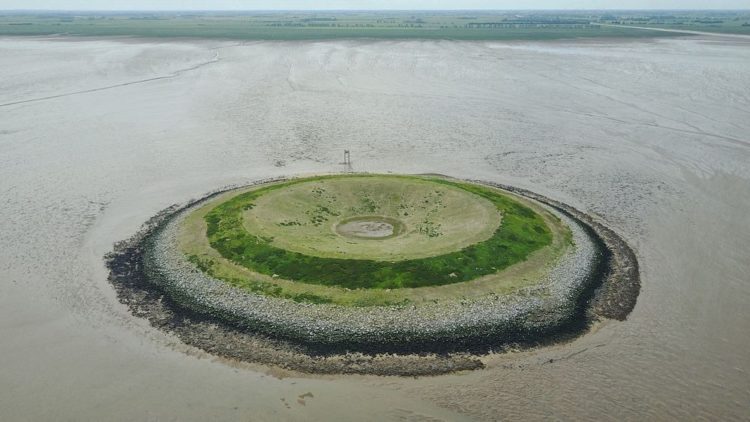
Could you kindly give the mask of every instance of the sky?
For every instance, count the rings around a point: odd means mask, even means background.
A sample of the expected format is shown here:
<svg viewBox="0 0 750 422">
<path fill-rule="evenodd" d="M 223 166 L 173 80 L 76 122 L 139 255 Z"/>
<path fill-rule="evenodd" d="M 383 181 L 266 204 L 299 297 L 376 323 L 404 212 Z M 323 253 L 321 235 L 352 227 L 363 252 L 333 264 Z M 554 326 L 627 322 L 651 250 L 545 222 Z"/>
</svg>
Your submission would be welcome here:
<svg viewBox="0 0 750 422">
<path fill-rule="evenodd" d="M 529 0 L 525 1 L 521 0 L 0 0 L 0 10 L 189 10 L 418 10 L 521 9 L 683 9 L 750 9 L 750 0 Z"/>
</svg>

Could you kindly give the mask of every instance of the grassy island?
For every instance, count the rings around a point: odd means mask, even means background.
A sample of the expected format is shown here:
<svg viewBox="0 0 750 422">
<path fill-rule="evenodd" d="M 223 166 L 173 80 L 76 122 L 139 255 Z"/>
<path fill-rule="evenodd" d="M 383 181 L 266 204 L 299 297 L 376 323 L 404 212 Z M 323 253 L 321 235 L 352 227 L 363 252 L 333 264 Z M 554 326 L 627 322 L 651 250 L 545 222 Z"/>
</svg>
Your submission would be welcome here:
<svg viewBox="0 0 750 422">
<path fill-rule="evenodd" d="M 208 275 L 254 293 L 302 302 L 363 306 L 403 304 L 491 294 L 506 294 L 530 284 L 571 245 L 569 231 L 558 219 L 539 206 L 494 188 L 434 177 L 377 175 L 340 175 L 296 179 L 228 193 L 208 202 L 185 218 L 181 232 L 181 248 L 193 264 Z"/>
<path fill-rule="evenodd" d="M 639 288 L 635 255 L 617 235 L 574 208 L 531 192 L 507 186 L 463 181 L 440 176 L 357 175 L 347 174 L 268 181 L 214 193 L 181 207 L 171 207 L 150 220 L 146 227 L 107 259 L 113 278 L 131 305 L 192 343 L 213 351 L 227 344 L 226 354 L 253 361 L 279 363 L 292 353 L 305 370 L 326 371 L 315 356 L 338 356 L 344 359 L 334 370 L 360 371 L 349 366 L 350 353 L 393 354 L 375 373 L 413 373 L 413 353 L 490 350 L 499 345 L 537 340 L 582 330 L 593 315 L 621 318 L 631 309 Z M 474 361 L 450 360 L 445 368 L 472 367 Z M 397 370 L 387 362 L 405 364 Z"/>
</svg>

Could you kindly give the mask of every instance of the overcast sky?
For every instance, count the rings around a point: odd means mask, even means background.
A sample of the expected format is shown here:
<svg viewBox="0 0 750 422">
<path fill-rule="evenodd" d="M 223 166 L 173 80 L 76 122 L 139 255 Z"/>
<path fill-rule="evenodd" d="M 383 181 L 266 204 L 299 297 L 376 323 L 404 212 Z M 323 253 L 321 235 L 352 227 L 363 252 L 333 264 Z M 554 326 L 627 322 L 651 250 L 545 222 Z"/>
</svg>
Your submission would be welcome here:
<svg viewBox="0 0 750 422">
<path fill-rule="evenodd" d="M 750 0 L 526 0 L 345 0 L 116 0 L 0 0 L 0 10 L 29 9 L 56 10 L 291 10 L 336 10 L 349 9 L 382 10 L 392 9 L 403 10 L 468 9 L 746 9 L 750 8 Z"/>
</svg>

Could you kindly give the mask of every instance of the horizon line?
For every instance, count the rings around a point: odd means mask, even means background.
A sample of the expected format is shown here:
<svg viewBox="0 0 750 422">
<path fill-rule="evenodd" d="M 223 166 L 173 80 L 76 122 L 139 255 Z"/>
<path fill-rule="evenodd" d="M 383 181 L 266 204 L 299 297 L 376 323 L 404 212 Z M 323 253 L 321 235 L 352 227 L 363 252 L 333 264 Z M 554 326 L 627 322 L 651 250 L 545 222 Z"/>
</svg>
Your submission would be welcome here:
<svg viewBox="0 0 750 422">
<path fill-rule="evenodd" d="M 515 11 L 522 12 L 536 11 L 555 12 L 564 11 L 568 12 L 575 11 L 585 12 L 604 11 L 638 12 L 643 11 L 653 12 L 658 11 L 680 11 L 684 12 L 719 11 L 731 12 L 736 11 L 750 11 L 750 7 L 746 8 L 731 8 L 727 9 L 711 8 L 702 9 L 656 8 L 624 9 L 620 8 L 562 9 L 542 8 L 538 9 L 516 9 L 510 8 L 506 9 L 486 8 L 462 9 L 32 9 L 0 9 L 0 12 L 111 12 L 119 13 L 124 12 L 390 12 L 494 12 L 511 12 Z"/>
</svg>

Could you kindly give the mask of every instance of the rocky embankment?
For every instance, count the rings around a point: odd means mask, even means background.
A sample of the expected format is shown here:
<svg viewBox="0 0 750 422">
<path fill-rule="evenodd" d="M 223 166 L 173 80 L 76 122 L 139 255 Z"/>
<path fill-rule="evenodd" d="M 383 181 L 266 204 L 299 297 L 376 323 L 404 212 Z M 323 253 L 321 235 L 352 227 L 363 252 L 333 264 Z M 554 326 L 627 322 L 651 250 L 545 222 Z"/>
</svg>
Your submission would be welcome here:
<svg viewBox="0 0 750 422">
<path fill-rule="evenodd" d="M 534 345 L 568 337 L 583 332 L 593 318 L 623 319 L 632 308 L 639 289 L 637 265 L 633 251 L 613 232 L 584 214 L 566 205 L 529 192 L 505 186 L 493 185 L 525 196 L 547 205 L 571 228 L 575 245 L 547 273 L 536 287 L 502 297 L 495 296 L 469 301 L 459 299 L 417 306 L 359 308 L 308 304 L 257 295 L 234 288 L 197 270 L 177 248 L 176 235 L 180 220 L 203 201 L 166 210 L 146 224 L 140 233 L 117 246 L 107 258 L 112 281 L 122 302 L 127 303 L 135 315 L 148 318 L 154 326 L 174 333 L 186 343 L 220 356 L 308 372 L 331 373 L 365 373 L 411 375 L 435 374 L 482 367 L 477 355 L 512 345 Z"/>
</svg>

